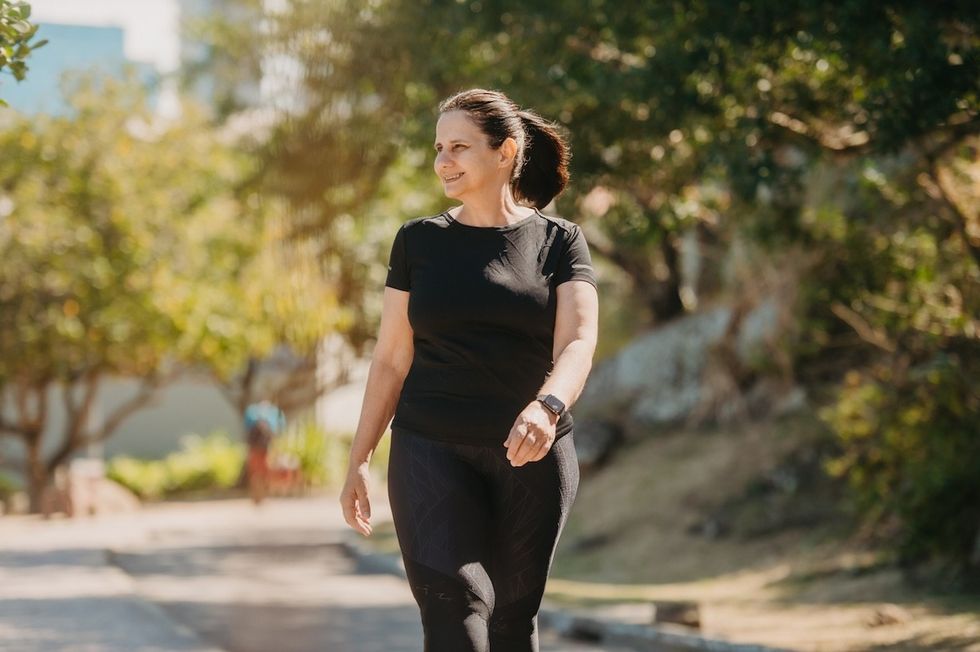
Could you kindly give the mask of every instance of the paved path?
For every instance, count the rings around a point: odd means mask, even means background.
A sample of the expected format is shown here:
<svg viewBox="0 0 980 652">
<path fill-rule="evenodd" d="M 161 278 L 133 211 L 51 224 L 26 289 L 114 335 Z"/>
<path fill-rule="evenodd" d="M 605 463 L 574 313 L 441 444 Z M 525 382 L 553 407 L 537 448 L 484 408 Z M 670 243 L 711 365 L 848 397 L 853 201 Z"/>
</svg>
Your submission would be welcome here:
<svg viewBox="0 0 980 652">
<path fill-rule="evenodd" d="M 273 500 L 257 510 L 244 500 L 157 506 L 130 517 L 43 522 L 0 518 L 0 650 L 42 652 L 53 650 L 73 652 L 151 651 L 236 652 L 420 652 L 421 634 L 417 610 L 406 582 L 392 575 L 366 573 L 339 545 L 347 531 L 332 496 L 299 500 Z M 554 633 L 542 632 L 542 652 L 621 652 L 612 648 L 558 640 Z M 373 505 L 374 519 L 386 518 L 385 505 Z"/>
</svg>

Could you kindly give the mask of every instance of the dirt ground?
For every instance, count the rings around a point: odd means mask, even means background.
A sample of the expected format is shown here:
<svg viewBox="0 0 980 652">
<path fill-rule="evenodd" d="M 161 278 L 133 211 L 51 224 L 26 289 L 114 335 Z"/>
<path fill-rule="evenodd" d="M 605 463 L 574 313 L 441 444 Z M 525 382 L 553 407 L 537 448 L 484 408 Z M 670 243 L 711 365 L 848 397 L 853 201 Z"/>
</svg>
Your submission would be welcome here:
<svg viewBox="0 0 980 652">
<path fill-rule="evenodd" d="M 578 605 L 632 602 L 635 606 L 657 600 L 689 600 L 699 603 L 703 634 L 809 652 L 893 650 L 914 650 L 980 652 L 980 596 L 944 594 L 913 588 L 897 569 L 881 562 L 881 553 L 863 547 L 829 516 L 827 491 L 798 488 L 795 503 L 779 499 L 778 492 L 759 490 L 759 478 L 793 477 L 786 469 L 786 456 L 807 449 L 811 435 L 788 422 L 730 432 L 681 432 L 645 440 L 617 453 L 607 466 L 583 480 L 557 556 L 547 598 Z M 784 526 L 760 527 L 762 504 L 779 513 Z M 704 517 L 714 514 L 720 524 Z"/>
</svg>

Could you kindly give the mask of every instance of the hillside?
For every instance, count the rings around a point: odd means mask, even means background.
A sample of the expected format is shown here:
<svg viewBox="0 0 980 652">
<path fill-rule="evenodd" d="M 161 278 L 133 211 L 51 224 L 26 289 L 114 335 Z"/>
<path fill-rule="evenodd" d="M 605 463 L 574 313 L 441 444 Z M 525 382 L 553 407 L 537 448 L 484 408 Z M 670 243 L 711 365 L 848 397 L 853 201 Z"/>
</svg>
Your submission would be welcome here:
<svg viewBox="0 0 980 652">
<path fill-rule="evenodd" d="M 648 603 L 652 600 L 693 600 L 700 604 L 704 634 L 801 650 L 949 650 L 980 651 L 980 599 L 916 589 L 868 543 L 861 540 L 838 497 L 840 491 L 820 470 L 824 438 L 812 420 L 801 417 L 727 431 L 679 431 L 651 438 L 618 450 L 608 464 L 583 480 L 555 562 L 547 598 L 570 605 L 597 605 L 621 602 Z"/>
</svg>

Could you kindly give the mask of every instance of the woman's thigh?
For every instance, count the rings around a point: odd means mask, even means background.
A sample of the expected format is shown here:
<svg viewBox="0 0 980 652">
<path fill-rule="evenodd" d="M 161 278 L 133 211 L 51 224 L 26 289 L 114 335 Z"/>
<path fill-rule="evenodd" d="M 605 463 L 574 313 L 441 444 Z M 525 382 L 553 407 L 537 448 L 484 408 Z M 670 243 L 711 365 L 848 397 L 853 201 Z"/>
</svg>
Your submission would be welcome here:
<svg viewBox="0 0 980 652">
<path fill-rule="evenodd" d="M 420 566 L 439 572 L 448 579 L 457 581 L 493 609 L 493 588 L 483 563 L 488 553 L 489 536 L 493 525 L 493 499 L 490 485 L 480 471 L 459 452 L 471 448 L 432 440 L 404 431 L 393 431 L 388 469 L 388 495 L 399 545 L 409 573 Z"/>
<path fill-rule="evenodd" d="M 526 596 L 542 592 L 550 570 L 559 536 L 566 522 L 578 488 L 579 470 L 572 432 L 559 439 L 543 459 L 514 468 L 506 458 L 507 448 L 437 442 L 403 431 L 393 431 L 388 472 L 388 489 L 393 518 L 403 558 L 461 579 L 492 608 L 495 603 L 508 604 Z"/>
<path fill-rule="evenodd" d="M 542 593 L 552 564 L 558 540 L 569 515 L 579 484 L 579 469 L 572 433 L 568 433 L 556 442 L 543 459 L 514 468 L 506 458 L 506 449 L 489 450 L 484 462 L 486 475 L 492 482 L 494 520 L 486 566 L 493 584 L 498 605 L 509 604 L 528 596 Z"/>
</svg>

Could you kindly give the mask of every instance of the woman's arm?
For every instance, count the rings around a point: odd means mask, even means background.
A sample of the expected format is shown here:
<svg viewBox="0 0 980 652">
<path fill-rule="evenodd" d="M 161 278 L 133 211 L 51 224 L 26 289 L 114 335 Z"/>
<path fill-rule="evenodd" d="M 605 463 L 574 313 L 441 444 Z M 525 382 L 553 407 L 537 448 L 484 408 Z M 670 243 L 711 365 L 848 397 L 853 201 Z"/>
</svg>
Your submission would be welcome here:
<svg viewBox="0 0 980 652">
<path fill-rule="evenodd" d="M 407 315 L 409 292 L 386 287 L 384 293 L 382 313 L 378 339 L 373 353 L 357 428 L 350 452 L 347 477 L 340 494 L 340 501 L 345 521 L 353 528 L 365 536 L 370 535 L 370 502 L 368 494 L 369 463 L 374 451 L 394 413 L 404 380 L 414 357 L 413 333 Z"/>
<path fill-rule="evenodd" d="M 573 280 L 557 285 L 557 301 L 553 356 L 555 361 L 550 375 L 537 394 L 553 394 L 569 407 L 576 401 L 582 390 L 591 368 L 598 332 L 598 298 L 596 289 L 589 281 Z M 535 399 L 518 416 L 504 444 L 508 449 L 507 457 L 514 466 L 521 466 L 526 463 L 543 459 L 554 442 L 558 417 Z"/>
<path fill-rule="evenodd" d="M 588 281 L 570 281 L 557 286 L 557 303 L 553 350 L 554 365 L 551 374 L 540 389 L 539 394 L 554 394 L 569 409 L 579 397 L 590 372 L 598 335 L 598 298 L 596 288 Z"/>
</svg>

